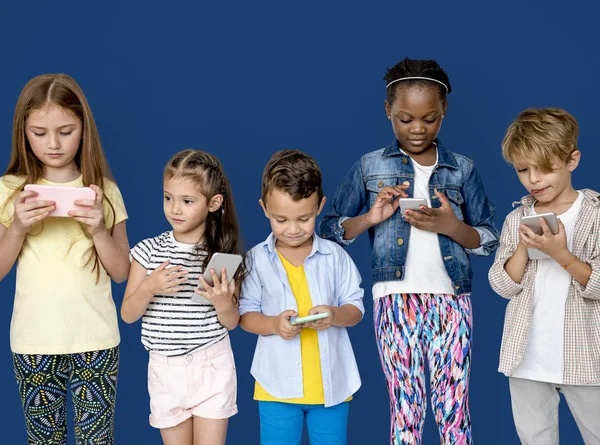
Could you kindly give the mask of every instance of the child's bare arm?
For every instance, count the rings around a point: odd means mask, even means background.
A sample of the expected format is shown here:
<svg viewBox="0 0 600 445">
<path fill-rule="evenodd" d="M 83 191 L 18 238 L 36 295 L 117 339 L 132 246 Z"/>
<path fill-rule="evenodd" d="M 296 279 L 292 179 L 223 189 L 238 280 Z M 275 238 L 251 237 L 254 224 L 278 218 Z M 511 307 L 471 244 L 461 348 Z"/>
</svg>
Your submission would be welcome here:
<svg viewBox="0 0 600 445">
<path fill-rule="evenodd" d="M 500 241 L 500 245 L 496 253 L 495 259 L 488 275 L 489 281 L 492 288 L 496 293 L 505 298 L 510 299 L 520 293 L 524 289 L 522 281 L 527 270 L 528 260 L 528 255 L 526 246 L 519 242 L 518 228 L 520 223 L 520 214 L 514 212 L 506 218 L 503 226 Z"/>
<path fill-rule="evenodd" d="M 514 253 L 506 263 L 503 267 L 512 280 L 516 283 L 520 283 L 523 278 L 526 268 L 529 259 L 527 249 L 522 243 L 520 243 Z"/>
<path fill-rule="evenodd" d="M 128 277 L 130 265 L 128 256 L 129 248 L 129 243 L 127 238 L 125 221 L 122 221 L 114 227 L 112 234 L 107 230 L 92 234 L 98 256 L 106 271 L 113 281 L 120 283 L 124 282 Z"/>
<path fill-rule="evenodd" d="M 34 224 L 46 218 L 54 208 L 54 203 L 50 201 L 40 201 L 38 200 L 26 203 L 26 199 L 34 197 L 37 193 L 33 191 L 23 191 L 17 197 L 15 201 L 13 220 L 8 228 L 0 224 L 0 257 L 0 280 L 2 280 L 11 270 L 19 255 L 25 239 L 26 235 Z"/>
<path fill-rule="evenodd" d="M 26 234 L 15 230 L 11 227 L 7 229 L 4 225 L 0 224 L 0 251 L 3 253 L 0 256 L 0 281 L 9 273 L 17 259 L 21 250 Z"/>
<path fill-rule="evenodd" d="M 93 184 L 89 186 L 96 192 L 96 196 L 94 200 L 76 200 L 74 204 L 83 208 L 69 211 L 69 215 L 75 220 L 87 226 L 87 230 L 91 234 L 99 259 L 106 271 L 113 281 L 119 283 L 123 282 L 128 278 L 130 265 L 129 258 L 129 246 L 126 231 L 125 220 L 115 225 L 111 234 L 104 221 L 104 213 L 103 200 L 104 194 L 101 188 Z"/>
</svg>

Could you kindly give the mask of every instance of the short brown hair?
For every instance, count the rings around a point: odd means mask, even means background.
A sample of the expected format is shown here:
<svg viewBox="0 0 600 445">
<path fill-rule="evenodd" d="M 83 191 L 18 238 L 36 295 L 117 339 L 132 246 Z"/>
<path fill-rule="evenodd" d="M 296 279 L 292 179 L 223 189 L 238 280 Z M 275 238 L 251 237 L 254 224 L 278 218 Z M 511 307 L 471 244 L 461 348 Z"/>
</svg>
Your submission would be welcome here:
<svg viewBox="0 0 600 445">
<path fill-rule="evenodd" d="M 520 113 L 516 119 L 508 128 L 502 142 L 502 153 L 505 160 L 514 166 L 530 163 L 538 167 L 544 172 L 549 172 L 553 170 L 553 165 L 557 159 L 563 163 L 567 162 L 573 152 L 578 150 L 577 140 L 579 133 L 579 126 L 574 117 L 565 110 L 558 108 L 530 108 Z"/>
<path fill-rule="evenodd" d="M 264 169 L 262 179 L 262 187 L 261 198 L 265 203 L 268 194 L 277 189 L 290 195 L 295 202 L 309 197 L 316 192 L 320 203 L 323 197 L 322 176 L 320 169 L 315 160 L 310 156 L 298 150 L 283 150 L 273 154 Z"/>
</svg>

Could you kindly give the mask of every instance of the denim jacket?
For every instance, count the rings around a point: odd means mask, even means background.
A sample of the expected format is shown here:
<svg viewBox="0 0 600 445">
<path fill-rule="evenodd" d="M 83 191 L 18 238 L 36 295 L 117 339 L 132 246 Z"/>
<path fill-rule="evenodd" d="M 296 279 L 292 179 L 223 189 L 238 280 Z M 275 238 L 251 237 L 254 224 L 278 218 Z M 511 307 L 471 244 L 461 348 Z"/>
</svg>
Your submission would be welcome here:
<svg viewBox="0 0 600 445">
<path fill-rule="evenodd" d="M 434 192 L 434 188 L 446 195 L 457 218 L 476 229 L 480 236 L 480 246 L 475 249 L 465 249 L 446 235 L 438 235 L 441 253 L 456 294 L 471 293 L 472 281 L 472 271 L 468 253 L 488 256 L 498 247 L 499 233 L 493 222 L 495 210 L 485 193 L 482 181 L 472 160 L 462 155 L 450 152 L 437 140 L 438 164 L 430 177 L 429 190 L 433 208 L 440 208 L 440 203 Z M 321 237 L 335 241 L 342 245 L 349 245 L 354 240 L 344 240 L 344 230 L 342 223 L 347 219 L 358 216 L 365 207 L 367 211 L 373 204 L 377 195 L 383 187 L 405 184 L 410 186 L 407 191 L 408 197 L 413 196 L 414 171 L 409 157 L 401 151 L 397 139 L 387 147 L 364 155 L 352 168 L 335 193 L 328 212 L 320 223 Z M 410 241 L 410 225 L 404 221 L 399 211 L 391 217 L 368 230 L 372 253 L 372 273 L 374 282 L 400 280 L 404 278 L 406 257 Z"/>
</svg>

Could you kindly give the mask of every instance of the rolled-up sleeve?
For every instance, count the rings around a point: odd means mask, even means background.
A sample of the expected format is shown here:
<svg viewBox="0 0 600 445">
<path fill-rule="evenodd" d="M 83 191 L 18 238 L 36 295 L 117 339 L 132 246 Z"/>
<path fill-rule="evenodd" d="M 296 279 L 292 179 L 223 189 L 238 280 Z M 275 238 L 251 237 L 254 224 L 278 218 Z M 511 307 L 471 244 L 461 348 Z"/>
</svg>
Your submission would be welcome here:
<svg viewBox="0 0 600 445">
<path fill-rule="evenodd" d="M 344 239 L 345 230 L 342 225 L 345 220 L 358 216 L 367 203 L 367 192 L 364 184 L 362 170 L 362 160 L 358 160 L 352 167 L 342 183 L 337 189 L 332 200 L 328 211 L 320 222 L 320 235 L 325 239 L 334 241 L 343 246 L 351 244 L 355 239 Z"/>
<path fill-rule="evenodd" d="M 597 257 L 585 262 L 591 266 L 592 271 L 587 283 L 586 286 L 584 286 L 575 280 L 573 280 L 574 285 L 583 298 L 594 300 L 600 300 L 600 258 Z"/>
<path fill-rule="evenodd" d="M 505 269 L 505 265 L 515 252 L 518 244 L 518 225 L 521 218 L 514 212 L 507 216 L 503 226 L 500 241 L 500 245 L 496 253 L 494 262 L 488 273 L 488 279 L 493 290 L 499 295 L 506 299 L 510 299 L 522 292 L 524 288 L 523 279 L 521 283 L 514 282 Z"/>
<path fill-rule="evenodd" d="M 338 291 L 338 307 L 348 304 L 350 304 L 358 308 L 363 316 L 365 311 L 363 300 L 364 290 L 361 286 L 362 279 L 357 267 L 349 254 L 341 248 L 338 253 L 336 276 L 337 287 Z"/>
<path fill-rule="evenodd" d="M 470 254 L 481 256 L 488 256 L 494 252 L 498 246 L 499 233 L 494 223 L 495 209 L 485 193 L 483 182 L 474 164 L 473 163 L 463 187 L 463 193 L 465 196 L 465 222 L 477 230 L 480 237 L 480 246 L 474 249 L 465 249 Z"/>
<path fill-rule="evenodd" d="M 254 252 L 250 251 L 248 257 L 248 262 L 249 270 L 242 283 L 239 309 L 240 315 L 250 312 L 258 312 L 262 313 L 262 287 L 256 262 L 256 256 Z"/>
</svg>

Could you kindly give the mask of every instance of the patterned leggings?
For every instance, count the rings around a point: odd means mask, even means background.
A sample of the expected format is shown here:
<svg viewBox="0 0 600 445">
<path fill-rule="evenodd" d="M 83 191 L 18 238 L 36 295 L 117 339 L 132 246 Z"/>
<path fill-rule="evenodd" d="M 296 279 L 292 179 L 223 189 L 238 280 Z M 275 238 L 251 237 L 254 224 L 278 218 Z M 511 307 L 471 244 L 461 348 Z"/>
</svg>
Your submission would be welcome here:
<svg viewBox="0 0 600 445">
<path fill-rule="evenodd" d="M 470 365 L 472 319 L 470 297 L 439 294 L 393 294 L 374 300 L 374 322 L 379 352 L 389 391 L 391 416 L 391 445 L 420 445 L 426 410 L 426 394 L 424 362 L 427 357 L 430 374 L 432 408 L 439 431 L 442 445 L 472 445 L 470 417 L 468 403 L 468 384 Z"/>
<path fill-rule="evenodd" d="M 114 444 L 114 414 L 119 357 L 119 346 L 112 349 L 64 355 L 29 355 L 13 354 L 13 363 L 26 421 L 29 445 L 67 444 L 67 387 L 70 391 L 74 406 L 76 444 L 92 444 L 110 445 Z"/>
</svg>

